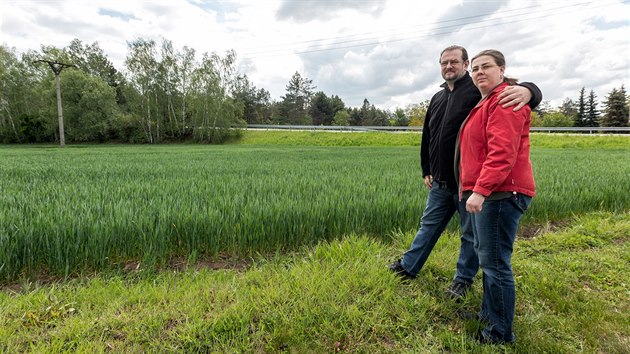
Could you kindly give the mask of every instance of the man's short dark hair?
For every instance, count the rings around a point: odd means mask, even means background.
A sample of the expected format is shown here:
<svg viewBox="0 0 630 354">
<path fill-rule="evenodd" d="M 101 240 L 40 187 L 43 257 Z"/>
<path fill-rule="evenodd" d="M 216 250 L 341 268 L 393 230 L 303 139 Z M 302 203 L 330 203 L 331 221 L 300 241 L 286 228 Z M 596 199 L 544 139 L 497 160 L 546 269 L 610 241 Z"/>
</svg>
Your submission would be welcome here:
<svg viewBox="0 0 630 354">
<path fill-rule="evenodd" d="M 451 45 L 443 50 L 440 54 L 440 56 L 439 60 L 441 60 L 441 56 L 442 56 L 444 52 L 448 51 L 459 50 L 462 52 L 462 59 L 465 63 L 468 59 L 468 55 L 467 51 L 464 47 L 457 45 Z"/>
</svg>

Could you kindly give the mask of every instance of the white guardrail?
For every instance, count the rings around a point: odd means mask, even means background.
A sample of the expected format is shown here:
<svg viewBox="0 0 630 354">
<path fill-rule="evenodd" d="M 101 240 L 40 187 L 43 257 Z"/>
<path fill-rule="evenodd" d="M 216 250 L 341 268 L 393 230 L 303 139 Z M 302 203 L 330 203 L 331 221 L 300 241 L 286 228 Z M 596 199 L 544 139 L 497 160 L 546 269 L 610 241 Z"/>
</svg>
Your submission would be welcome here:
<svg viewBox="0 0 630 354">
<path fill-rule="evenodd" d="M 362 132 L 375 131 L 401 132 L 402 131 L 422 131 L 422 127 L 414 126 L 333 126 L 311 125 L 273 125 L 249 124 L 246 129 L 257 130 L 289 130 L 312 131 Z M 630 127 L 531 127 L 530 132 L 546 132 L 550 133 L 561 132 L 580 132 L 592 134 L 607 132 L 619 133 L 624 132 L 630 132 Z"/>
</svg>

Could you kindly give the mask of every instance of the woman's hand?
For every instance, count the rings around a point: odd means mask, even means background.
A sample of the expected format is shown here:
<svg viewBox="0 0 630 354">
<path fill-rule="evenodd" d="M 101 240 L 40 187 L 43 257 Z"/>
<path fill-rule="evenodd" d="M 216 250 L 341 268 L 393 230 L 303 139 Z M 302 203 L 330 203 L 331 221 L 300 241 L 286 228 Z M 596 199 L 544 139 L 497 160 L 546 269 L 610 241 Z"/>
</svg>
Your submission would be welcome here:
<svg viewBox="0 0 630 354">
<path fill-rule="evenodd" d="M 466 211 L 470 213 L 478 213 L 482 211 L 482 206 L 485 200 L 485 197 L 479 193 L 473 192 L 471 196 L 467 199 L 466 204 Z"/>
</svg>

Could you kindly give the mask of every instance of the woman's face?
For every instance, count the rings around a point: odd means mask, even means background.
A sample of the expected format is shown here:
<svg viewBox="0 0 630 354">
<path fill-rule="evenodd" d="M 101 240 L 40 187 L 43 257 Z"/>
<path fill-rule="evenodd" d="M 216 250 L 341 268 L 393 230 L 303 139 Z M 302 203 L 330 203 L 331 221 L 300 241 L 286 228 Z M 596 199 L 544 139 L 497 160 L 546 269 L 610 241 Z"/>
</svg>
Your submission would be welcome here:
<svg viewBox="0 0 630 354">
<path fill-rule="evenodd" d="M 484 97 L 486 95 L 490 92 L 503 81 L 503 77 L 505 66 L 498 66 L 495 62 L 493 57 L 486 55 L 484 55 L 474 59 L 471 65 L 472 78 L 475 85 L 480 91 Z"/>
</svg>

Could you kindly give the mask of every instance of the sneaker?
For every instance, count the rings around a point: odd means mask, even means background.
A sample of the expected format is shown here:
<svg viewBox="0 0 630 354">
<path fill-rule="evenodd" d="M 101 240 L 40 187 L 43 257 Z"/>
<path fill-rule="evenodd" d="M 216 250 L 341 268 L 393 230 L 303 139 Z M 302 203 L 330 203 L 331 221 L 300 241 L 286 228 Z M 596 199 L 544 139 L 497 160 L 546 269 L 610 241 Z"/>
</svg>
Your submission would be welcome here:
<svg viewBox="0 0 630 354">
<path fill-rule="evenodd" d="M 399 276 L 405 280 L 411 280 L 415 279 L 415 276 L 408 272 L 402 265 L 400 260 L 396 260 L 395 262 L 391 263 L 388 267 L 389 270 Z"/>
<path fill-rule="evenodd" d="M 464 282 L 460 282 L 454 281 L 453 282 L 445 291 L 446 295 L 452 299 L 454 299 L 458 300 L 463 298 L 471 287 L 473 285 Z"/>
</svg>

